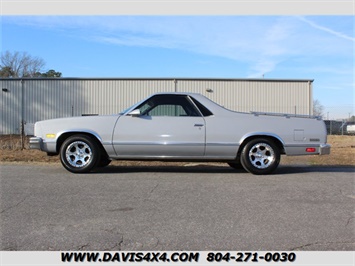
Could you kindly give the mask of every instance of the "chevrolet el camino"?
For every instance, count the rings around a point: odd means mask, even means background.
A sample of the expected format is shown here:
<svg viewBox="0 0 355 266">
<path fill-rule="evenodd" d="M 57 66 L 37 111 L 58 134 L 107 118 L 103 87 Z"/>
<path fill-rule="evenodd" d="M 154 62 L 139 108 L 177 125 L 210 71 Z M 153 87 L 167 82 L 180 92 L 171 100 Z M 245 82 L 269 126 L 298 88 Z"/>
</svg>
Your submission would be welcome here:
<svg viewBox="0 0 355 266">
<path fill-rule="evenodd" d="M 259 113 L 244 113 L 228 110 L 200 94 L 190 93 L 161 93 L 153 95 L 118 114 L 101 116 L 78 117 L 55 119 L 37 122 L 35 126 L 35 137 L 30 138 L 30 148 L 42 150 L 50 155 L 60 155 L 61 164 L 70 172 L 77 173 L 91 172 L 94 168 L 107 166 L 113 160 L 160 160 L 181 161 L 224 162 L 235 168 L 242 168 L 253 174 L 270 174 L 278 167 L 282 153 L 289 156 L 300 155 L 321 155 L 330 153 L 330 145 L 326 143 L 327 139 L 325 124 L 319 117 L 302 117 L 283 114 Z"/>
</svg>

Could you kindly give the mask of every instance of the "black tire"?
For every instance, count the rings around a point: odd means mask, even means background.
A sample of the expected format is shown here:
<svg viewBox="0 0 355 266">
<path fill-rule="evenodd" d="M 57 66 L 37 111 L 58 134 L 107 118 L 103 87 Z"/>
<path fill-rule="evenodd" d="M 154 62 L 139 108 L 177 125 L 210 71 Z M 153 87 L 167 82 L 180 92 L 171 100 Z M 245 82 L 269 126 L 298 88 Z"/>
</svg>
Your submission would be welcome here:
<svg viewBox="0 0 355 266">
<path fill-rule="evenodd" d="M 243 169 L 243 167 L 240 161 L 241 160 L 237 160 L 233 162 L 228 162 L 228 165 L 233 168 L 238 170 Z"/>
<path fill-rule="evenodd" d="M 69 171 L 73 173 L 87 173 L 96 168 L 99 162 L 101 156 L 100 153 L 100 149 L 95 139 L 91 137 L 86 135 L 78 134 L 70 137 L 64 141 L 60 149 L 60 159 L 63 166 Z"/>
<path fill-rule="evenodd" d="M 105 156 L 102 156 L 97 166 L 98 167 L 104 167 L 108 166 L 111 162 L 111 160 Z"/>
<path fill-rule="evenodd" d="M 244 147 L 241 154 L 241 163 L 245 170 L 253 174 L 258 175 L 264 175 L 272 173 L 278 166 L 280 161 L 280 151 L 277 145 L 271 140 L 262 138 L 257 138 L 259 139 L 254 139 L 248 142 Z"/>
</svg>

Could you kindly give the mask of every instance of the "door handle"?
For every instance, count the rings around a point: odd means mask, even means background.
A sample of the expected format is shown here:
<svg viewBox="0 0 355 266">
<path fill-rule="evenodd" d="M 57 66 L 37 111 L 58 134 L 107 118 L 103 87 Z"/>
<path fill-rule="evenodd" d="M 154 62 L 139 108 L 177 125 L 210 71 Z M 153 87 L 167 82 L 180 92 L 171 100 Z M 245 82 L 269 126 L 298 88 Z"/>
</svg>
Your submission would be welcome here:
<svg viewBox="0 0 355 266">
<path fill-rule="evenodd" d="M 197 127 L 201 127 L 205 125 L 203 124 L 196 124 L 193 126 Z"/>
</svg>

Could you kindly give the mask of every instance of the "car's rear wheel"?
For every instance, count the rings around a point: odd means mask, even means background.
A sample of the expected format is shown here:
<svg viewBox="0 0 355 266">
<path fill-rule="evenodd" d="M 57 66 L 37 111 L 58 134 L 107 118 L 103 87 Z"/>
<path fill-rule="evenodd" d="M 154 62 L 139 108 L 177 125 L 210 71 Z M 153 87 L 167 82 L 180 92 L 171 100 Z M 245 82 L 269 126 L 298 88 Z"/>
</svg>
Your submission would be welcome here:
<svg viewBox="0 0 355 266">
<path fill-rule="evenodd" d="M 96 141 L 92 137 L 85 135 L 77 134 L 79 135 L 74 135 L 65 140 L 62 145 L 60 151 L 60 157 L 62 165 L 69 171 L 75 173 L 84 173 L 89 172 L 95 168 L 98 164 L 100 157 L 100 150 L 98 145 Z"/>
<path fill-rule="evenodd" d="M 272 140 L 261 138 L 257 138 L 259 139 L 254 139 L 248 142 L 244 147 L 241 154 L 241 163 L 244 168 L 249 172 L 253 174 L 260 175 L 264 175 L 272 173 L 276 169 L 279 164 L 280 160 L 280 151 L 276 144 Z"/>
</svg>

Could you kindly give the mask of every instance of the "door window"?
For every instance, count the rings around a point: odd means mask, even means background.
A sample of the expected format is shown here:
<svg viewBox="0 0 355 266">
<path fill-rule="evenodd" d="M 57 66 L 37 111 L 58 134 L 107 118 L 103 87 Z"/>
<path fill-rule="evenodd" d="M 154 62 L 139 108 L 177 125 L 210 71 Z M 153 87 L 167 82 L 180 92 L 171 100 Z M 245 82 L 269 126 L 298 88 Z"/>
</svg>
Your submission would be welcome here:
<svg viewBox="0 0 355 266">
<path fill-rule="evenodd" d="M 196 109 L 187 98 L 186 96 L 180 95 L 155 95 L 139 106 L 138 107 L 142 116 L 196 116 L 200 116 L 199 112 Z"/>
</svg>

